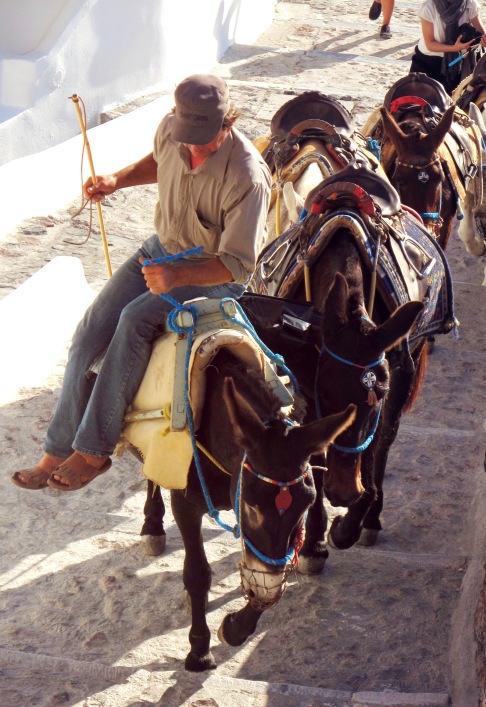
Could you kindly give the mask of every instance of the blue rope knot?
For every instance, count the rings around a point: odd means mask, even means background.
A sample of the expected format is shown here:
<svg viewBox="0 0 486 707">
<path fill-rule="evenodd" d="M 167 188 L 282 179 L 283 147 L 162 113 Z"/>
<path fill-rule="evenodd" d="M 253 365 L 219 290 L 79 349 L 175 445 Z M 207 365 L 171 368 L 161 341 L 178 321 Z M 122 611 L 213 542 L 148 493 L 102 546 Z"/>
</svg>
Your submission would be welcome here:
<svg viewBox="0 0 486 707">
<path fill-rule="evenodd" d="M 286 365 L 284 359 L 281 355 L 276 354 L 267 347 L 257 334 L 253 326 L 247 317 L 240 304 L 231 298 L 227 297 L 220 300 L 220 311 L 224 317 L 234 324 L 245 329 L 259 346 L 271 361 L 275 362 L 284 372 L 289 378 L 296 393 L 299 394 L 299 386 L 296 378 L 292 372 Z M 232 316 L 225 311 L 224 306 L 225 302 L 232 302 L 240 317 L 240 319 Z"/>
<path fill-rule="evenodd" d="M 167 325 L 170 330 L 178 334 L 189 334 L 193 332 L 196 326 L 198 318 L 198 310 L 194 305 L 190 305 L 178 303 L 167 295 L 160 295 L 160 297 L 169 301 L 174 306 L 167 316 Z M 177 319 L 180 313 L 184 311 L 190 313 L 192 321 L 186 326 L 178 324 Z"/>
<path fill-rule="evenodd" d="M 379 161 L 381 160 L 381 147 L 378 141 L 370 138 L 368 136 L 367 141 L 367 149 L 373 154 L 374 154 Z"/>
</svg>

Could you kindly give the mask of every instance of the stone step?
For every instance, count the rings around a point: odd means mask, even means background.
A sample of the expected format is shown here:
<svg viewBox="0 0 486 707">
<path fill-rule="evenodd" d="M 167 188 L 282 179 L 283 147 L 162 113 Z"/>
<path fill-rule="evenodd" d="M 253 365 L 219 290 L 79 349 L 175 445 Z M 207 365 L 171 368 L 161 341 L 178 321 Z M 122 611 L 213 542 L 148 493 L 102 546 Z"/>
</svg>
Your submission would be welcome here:
<svg viewBox="0 0 486 707">
<path fill-rule="evenodd" d="M 3 670 L 7 670 L 14 676 L 19 672 L 30 675 L 29 679 L 35 681 L 37 674 L 44 684 L 43 695 L 49 694 L 49 675 L 62 675 L 64 681 L 106 683 L 106 687 L 90 695 L 90 703 L 116 704 L 117 692 L 123 697 L 123 704 L 148 704 L 147 700 L 156 707 L 190 707 L 196 705 L 211 705 L 219 707 L 401 707 L 446 707 L 451 703 L 446 693 L 408 693 L 392 691 L 375 692 L 371 691 L 354 692 L 321 688 L 312 688 L 303 685 L 244 680 L 217 674 L 195 674 L 182 671 L 155 671 L 139 670 L 126 666 L 110 666 L 99 663 L 71 660 L 43 655 L 0 649 L 0 660 Z"/>
</svg>

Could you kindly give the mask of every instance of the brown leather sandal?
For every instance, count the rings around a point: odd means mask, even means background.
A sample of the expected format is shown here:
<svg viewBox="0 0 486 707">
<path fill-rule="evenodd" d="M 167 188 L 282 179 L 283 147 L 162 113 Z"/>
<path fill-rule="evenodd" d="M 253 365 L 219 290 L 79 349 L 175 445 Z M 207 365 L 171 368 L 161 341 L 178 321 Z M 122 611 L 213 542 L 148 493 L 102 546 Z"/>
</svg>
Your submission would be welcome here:
<svg viewBox="0 0 486 707">
<path fill-rule="evenodd" d="M 47 487 L 47 482 L 52 472 L 46 471 L 37 466 L 35 467 L 16 471 L 10 479 L 18 487 L 30 490 L 39 490 Z M 27 481 L 23 482 L 20 478 L 20 476 L 26 477 Z"/>
<path fill-rule="evenodd" d="M 62 491 L 74 491 L 83 488 L 98 476 L 108 471 L 112 464 L 111 460 L 109 457 L 100 469 L 89 464 L 81 454 L 75 452 L 56 468 L 49 477 L 47 484 L 52 488 Z M 66 483 L 62 483 L 62 480 L 54 479 L 54 475 L 61 477 Z M 82 477 L 88 477 L 83 481 L 81 481 Z"/>
</svg>

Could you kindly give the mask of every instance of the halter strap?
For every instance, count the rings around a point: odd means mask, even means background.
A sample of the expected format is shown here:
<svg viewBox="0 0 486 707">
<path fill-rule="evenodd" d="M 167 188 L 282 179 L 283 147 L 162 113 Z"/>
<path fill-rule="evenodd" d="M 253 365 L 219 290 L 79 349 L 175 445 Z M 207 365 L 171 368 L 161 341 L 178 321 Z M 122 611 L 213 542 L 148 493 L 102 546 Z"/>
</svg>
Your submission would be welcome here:
<svg viewBox="0 0 486 707">
<path fill-rule="evenodd" d="M 436 212 L 427 212 L 419 213 L 419 215 L 422 219 L 425 218 L 440 222 L 440 212 L 442 205 L 442 180 L 440 184 L 439 202 L 438 211 Z M 442 161 L 439 156 L 425 165 L 418 165 L 406 163 L 399 160 L 398 159 L 396 165 L 399 165 L 403 167 L 420 170 L 424 170 L 433 165 L 439 163 L 442 165 Z M 440 223 L 433 227 L 438 229 L 441 225 Z"/>
<path fill-rule="evenodd" d="M 371 444 L 377 429 L 382 408 L 383 399 L 379 403 L 376 419 L 372 430 L 366 440 L 361 445 L 354 447 L 347 447 L 339 445 L 334 442 L 330 445 L 340 452 L 353 454 L 354 453 L 360 453 L 366 449 Z M 367 365 L 358 364 L 348 360 L 336 354 L 323 345 L 319 355 L 321 356 L 323 351 L 324 351 L 337 360 L 347 365 L 365 370 L 375 367 L 385 360 L 385 353 L 377 360 Z M 316 374 L 314 395 L 316 410 L 318 417 L 321 417 L 321 413 L 317 391 L 317 376 Z"/>
<path fill-rule="evenodd" d="M 377 429 L 382 408 L 383 399 L 379 402 L 379 407 L 376 418 L 375 423 L 372 430 L 366 440 L 360 445 L 356 447 L 347 447 L 332 443 L 332 446 L 337 450 L 344 453 L 360 453 L 367 449 L 373 440 L 375 434 Z"/>
<path fill-rule="evenodd" d="M 320 354 L 324 351 L 337 360 L 348 365 L 362 369 L 372 368 L 382 363 L 385 359 L 385 353 L 383 353 L 379 359 L 369 364 L 365 365 L 358 364 L 348 360 L 338 355 L 330 350 L 323 344 Z"/>
<path fill-rule="evenodd" d="M 237 521 L 237 525 L 242 544 L 247 545 L 258 558 L 263 562 L 272 566 L 279 566 L 296 563 L 301 543 L 297 542 L 299 533 L 297 534 L 295 542 L 284 557 L 276 559 L 268 557 L 259 551 L 241 529 L 241 496 L 242 474 L 243 469 L 248 470 L 262 481 L 288 489 L 288 487 L 300 482 L 304 480 L 309 474 L 310 465 L 307 466 L 307 470 L 301 475 L 295 479 L 287 482 L 279 482 L 264 476 L 253 470 L 251 466 L 245 461 L 246 457 L 246 452 L 242 464 L 241 470 L 238 476 L 235 498 L 235 505 L 234 510 Z M 305 524 L 307 513 L 304 516 L 301 526 L 305 534 Z"/>
<path fill-rule="evenodd" d="M 404 167 L 413 169 L 422 170 L 426 169 L 431 166 L 440 162 L 440 157 L 438 157 L 433 160 L 432 160 L 428 163 L 423 165 L 419 165 L 407 163 L 397 160 L 397 165 L 403 166 Z"/>
<path fill-rule="evenodd" d="M 281 487 L 285 487 L 292 486 L 298 483 L 307 478 L 309 471 L 309 465 L 306 471 L 298 477 L 290 481 L 277 481 L 261 474 L 255 471 L 248 462 L 243 463 L 243 468 L 245 469 L 261 480 L 267 483 Z"/>
</svg>

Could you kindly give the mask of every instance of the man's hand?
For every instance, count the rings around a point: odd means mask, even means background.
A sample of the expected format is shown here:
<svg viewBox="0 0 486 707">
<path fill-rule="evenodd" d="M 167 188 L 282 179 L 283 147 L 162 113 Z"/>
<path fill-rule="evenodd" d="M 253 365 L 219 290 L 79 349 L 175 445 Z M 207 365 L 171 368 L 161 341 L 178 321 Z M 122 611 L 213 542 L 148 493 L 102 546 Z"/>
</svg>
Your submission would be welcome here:
<svg viewBox="0 0 486 707">
<path fill-rule="evenodd" d="M 93 180 L 90 176 L 83 186 L 83 193 L 86 198 L 98 203 L 106 196 L 115 192 L 117 188 L 117 180 L 115 175 L 96 176 L 97 181 L 96 185 L 93 184 Z"/>
<path fill-rule="evenodd" d="M 169 264 L 161 263 L 142 267 L 142 271 L 148 288 L 153 294 L 162 294 L 168 292 L 172 289 L 177 286 L 177 268 Z M 140 257 L 139 261 L 142 265 L 145 259 L 146 258 Z"/>
</svg>

